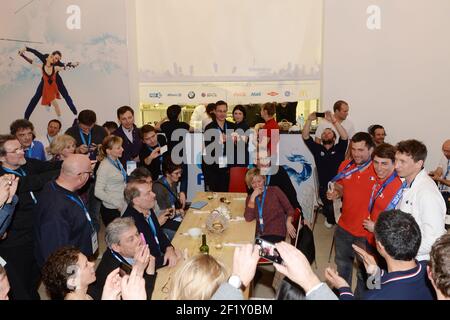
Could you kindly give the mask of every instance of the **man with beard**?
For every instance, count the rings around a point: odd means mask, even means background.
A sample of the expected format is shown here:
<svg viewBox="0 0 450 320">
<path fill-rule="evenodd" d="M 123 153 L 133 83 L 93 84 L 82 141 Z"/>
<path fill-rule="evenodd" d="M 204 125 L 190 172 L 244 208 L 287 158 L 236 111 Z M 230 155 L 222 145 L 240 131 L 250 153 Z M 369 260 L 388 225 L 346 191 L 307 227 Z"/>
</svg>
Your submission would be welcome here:
<svg viewBox="0 0 450 320">
<path fill-rule="evenodd" d="M 314 157 L 318 173 L 319 183 L 319 195 L 323 204 L 323 213 L 326 218 L 325 225 L 329 229 L 336 223 L 334 214 L 333 201 L 328 200 L 326 195 L 328 188 L 328 183 L 336 176 L 339 165 L 344 160 L 345 154 L 348 144 L 348 135 L 345 129 L 331 112 L 326 112 L 326 120 L 333 124 L 337 130 L 340 136 L 339 142 L 335 145 L 336 139 L 336 133 L 330 128 L 326 128 L 321 135 L 321 143 L 314 142 L 310 135 L 311 122 L 317 119 L 316 112 L 310 114 L 303 129 L 302 136 L 306 145 Z"/>
</svg>

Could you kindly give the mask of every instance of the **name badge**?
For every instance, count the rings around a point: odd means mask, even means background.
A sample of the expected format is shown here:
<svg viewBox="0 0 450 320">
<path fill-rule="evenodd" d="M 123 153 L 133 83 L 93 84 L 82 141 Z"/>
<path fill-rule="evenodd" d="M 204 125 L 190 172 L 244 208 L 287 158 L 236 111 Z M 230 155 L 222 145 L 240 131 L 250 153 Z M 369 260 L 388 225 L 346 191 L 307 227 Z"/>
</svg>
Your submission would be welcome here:
<svg viewBox="0 0 450 320">
<path fill-rule="evenodd" d="M 133 171 L 137 168 L 137 163 L 134 161 L 127 161 L 126 165 L 127 167 L 127 175 L 130 176 Z"/>
<path fill-rule="evenodd" d="M 91 241 L 93 253 L 94 255 L 95 253 L 98 249 L 98 239 L 96 231 L 95 233 L 94 231 L 91 235 Z"/>
<path fill-rule="evenodd" d="M 219 168 L 226 168 L 227 166 L 227 158 L 226 156 L 222 156 L 220 157 L 219 158 Z"/>
</svg>

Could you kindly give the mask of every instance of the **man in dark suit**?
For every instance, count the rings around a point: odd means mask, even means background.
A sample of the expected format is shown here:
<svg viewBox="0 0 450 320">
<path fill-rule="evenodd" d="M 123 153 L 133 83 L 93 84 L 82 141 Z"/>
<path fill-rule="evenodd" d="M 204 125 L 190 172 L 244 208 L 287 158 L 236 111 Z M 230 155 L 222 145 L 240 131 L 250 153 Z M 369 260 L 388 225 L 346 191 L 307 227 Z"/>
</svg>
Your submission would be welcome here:
<svg viewBox="0 0 450 320">
<path fill-rule="evenodd" d="M 139 268 L 139 273 L 142 273 L 145 280 L 145 286 L 148 300 L 151 299 L 156 277 L 155 270 L 155 258 L 150 255 L 149 248 L 144 242 L 135 225 L 133 218 L 117 218 L 110 223 L 106 229 L 106 243 L 108 247 L 102 257 L 102 259 L 96 270 L 96 282 L 89 286 L 89 294 L 96 300 L 100 300 L 107 276 L 114 270 L 122 266 L 123 269 Z"/>
<path fill-rule="evenodd" d="M 155 257 L 156 261 L 156 268 L 167 265 L 171 267 L 175 266 L 181 258 L 181 253 L 174 248 L 160 227 L 158 220 L 153 210 L 156 202 L 155 200 L 156 196 L 152 191 L 152 184 L 145 180 L 135 180 L 128 183 L 124 191 L 125 199 L 128 203 L 128 207 L 122 217 L 133 217 L 139 233 L 142 233 L 149 248 L 151 255 Z"/>
</svg>

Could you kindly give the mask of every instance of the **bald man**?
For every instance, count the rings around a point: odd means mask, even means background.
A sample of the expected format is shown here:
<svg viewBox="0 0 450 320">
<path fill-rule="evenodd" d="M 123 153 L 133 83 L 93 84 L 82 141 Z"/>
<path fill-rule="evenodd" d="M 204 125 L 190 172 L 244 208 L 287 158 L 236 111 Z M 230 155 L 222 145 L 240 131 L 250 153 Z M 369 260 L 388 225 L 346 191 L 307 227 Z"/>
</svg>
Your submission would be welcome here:
<svg viewBox="0 0 450 320">
<path fill-rule="evenodd" d="M 35 229 L 35 234 L 36 242 L 35 251 L 36 257 L 39 267 L 42 267 L 49 255 L 64 246 L 73 246 L 79 249 L 82 253 L 88 257 L 93 256 L 98 248 L 98 242 L 97 235 L 87 208 L 77 193 L 86 183 L 92 173 L 91 164 L 88 156 L 76 154 L 68 157 L 63 163 L 60 175 L 56 180 L 48 183 L 44 188 L 34 213 L 36 218 Z"/>
</svg>

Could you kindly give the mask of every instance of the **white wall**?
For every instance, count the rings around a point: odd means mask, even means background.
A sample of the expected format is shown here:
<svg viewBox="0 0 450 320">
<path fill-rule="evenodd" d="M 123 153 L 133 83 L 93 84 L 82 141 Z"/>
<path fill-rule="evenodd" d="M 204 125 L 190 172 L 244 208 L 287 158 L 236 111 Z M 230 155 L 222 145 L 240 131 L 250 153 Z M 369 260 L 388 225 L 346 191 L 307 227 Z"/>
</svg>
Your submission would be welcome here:
<svg viewBox="0 0 450 320">
<path fill-rule="evenodd" d="M 422 141 L 428 146 L 429 156 L 426 164 L 427 170 L 435 167 L 441 154 L 441 143 L 449 137 L 450 103 L 450 43 L 447 38 L 450 27 L 450 0 L 324 0 L 324 33 L 323 46 L 322 109 L 331 108 L 334 102 L 339 99 L 347 100 L 350 105 L 350 116 L 358 130 L 366 130 L 370 124 L 377 123 L 384 125 L 387 131 L 387 141 L 393 144 L 403 139 L 414 138 Z M 365 12 L 370 5 L 377 5 L 381 10 L 381 30 L 371 30 L 367 29 L 367 19 L 371 16 Z"/>
</svg>

